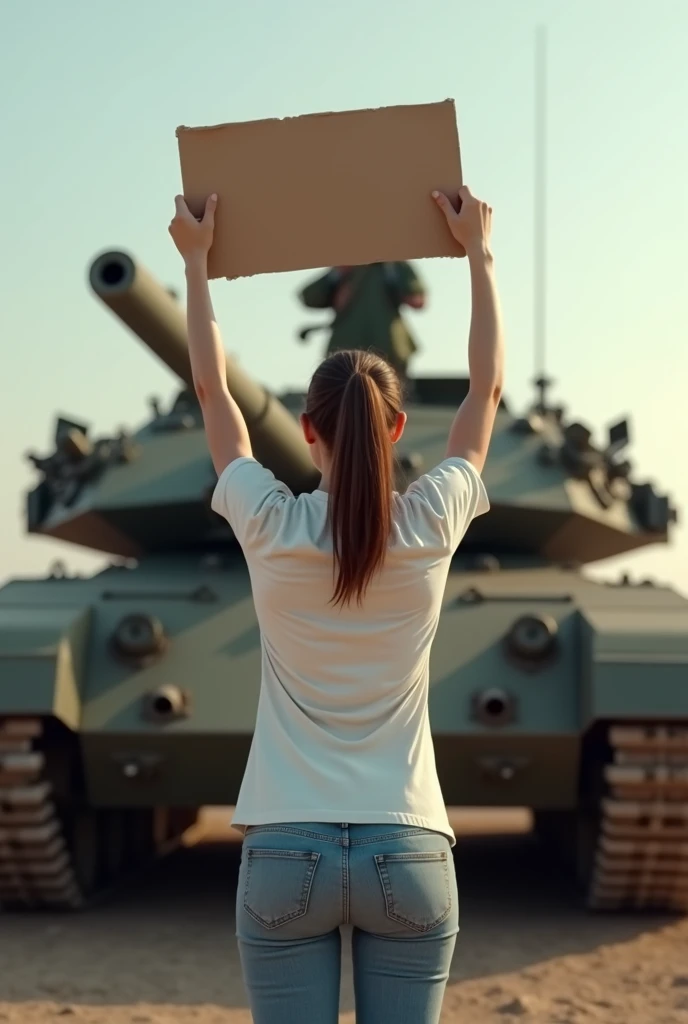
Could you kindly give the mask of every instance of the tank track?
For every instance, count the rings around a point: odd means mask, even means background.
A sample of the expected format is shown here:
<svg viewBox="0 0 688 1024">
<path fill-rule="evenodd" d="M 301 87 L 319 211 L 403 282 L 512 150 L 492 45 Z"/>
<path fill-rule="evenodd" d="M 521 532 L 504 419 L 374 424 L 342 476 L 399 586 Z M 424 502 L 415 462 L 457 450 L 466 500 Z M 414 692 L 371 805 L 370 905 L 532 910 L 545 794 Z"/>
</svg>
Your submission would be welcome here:
<svg viewBox="0 0 688 1024">
<path fill-rule="evenodd" d="M 103 825 L 94 811 L 86 808 L 86 816 L 94 834 L 111 858 L 107 871 L 89 872 L 93 859 L 84 860 L 83 846 L 75 851 L 55 801 L 51 782 L 46 776 L 46 758 L 40 747 L 45 725 L 40 718 L 0 718 L 0 909 L 40 909 L 79 910 L 112 889 L 115 884 L 156 857 L 170 852 L 179 845 L 184 831 L 195 819 L 195 812 L 159 808 L 133 812 L 113 812 L 110 831 L 97 832 Z M 119 847 L 120 860 L 112 853 Z"/>
<path fill-rule="evenodd" d="M 34 747 L 43 734 L 43 722 L 39 719 L 0 719 L 0 905 L 37 907 L 45 905 L 76 910 L 84 904 L 84 897 L 76 877 L 55 805 L 52 800 L 51 784 L 43 778 L 45 755 Z"/>
<path fill-rule="evenodd" d="M 612 725 L 607 733 L 613 759 L 603 767 L 606 796 L 602 799 L 600 828 L 598 833 L 588 900 L 589 908 L 596 910 L 649 909 L 660 911 L 688 912 L 688 725 Z"/>
</svg>

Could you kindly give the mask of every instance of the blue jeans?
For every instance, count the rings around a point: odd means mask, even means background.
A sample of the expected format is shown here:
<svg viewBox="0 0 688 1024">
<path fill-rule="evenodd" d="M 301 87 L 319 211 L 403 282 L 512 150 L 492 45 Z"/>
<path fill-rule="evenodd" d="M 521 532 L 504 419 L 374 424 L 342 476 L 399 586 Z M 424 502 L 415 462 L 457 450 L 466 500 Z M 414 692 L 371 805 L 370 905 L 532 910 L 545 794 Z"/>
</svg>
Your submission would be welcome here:
<svg viewBox="0 0 688 1024">
<path fill-rule="evenodd" d="M 340 998 L 341 924 L 353 925 L 352 952 L 357 1024 L 438 1024 L 458 928 L 458 894 L 450 841 L 440 833 L 398 825 L 292 823 L 248 827 L 244 841 L 237 893 L 237 935 L 243 973 L 255 1024 L 337 1024 Z"/>
</svg>

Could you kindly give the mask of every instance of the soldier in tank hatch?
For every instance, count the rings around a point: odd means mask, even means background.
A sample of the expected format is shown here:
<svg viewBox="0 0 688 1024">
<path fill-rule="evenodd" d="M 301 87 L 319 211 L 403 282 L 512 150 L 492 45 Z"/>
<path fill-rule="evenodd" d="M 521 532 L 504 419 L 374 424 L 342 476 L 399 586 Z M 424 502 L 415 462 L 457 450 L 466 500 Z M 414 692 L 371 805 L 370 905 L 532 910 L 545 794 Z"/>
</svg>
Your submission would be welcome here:
<svg viewBox="0 0 688 1024">
<path fill-rule="evenodd" d="M 405 305 L 414 309 L 424 309 L 426 298 L 425 288 L 414 268 L 407 262 L 389 262 L 355 266 L 337 266 L 307 285 L 298 296 L 306 307 L 317 309 L 332 308 L 335 317 L 329 326 L 331 332 L 326 355 L 342 350 L 361 349 L 371 350 L 385 358 L 397 372 L 402 380 L 406 380 L 409 360 L 418 350 L 418 346 L 401 315 L 401 307 Z M 321 325 L 302 329 L 298 336 L 305 342 L 312 331 L 321 329 Z"/>
</svg>

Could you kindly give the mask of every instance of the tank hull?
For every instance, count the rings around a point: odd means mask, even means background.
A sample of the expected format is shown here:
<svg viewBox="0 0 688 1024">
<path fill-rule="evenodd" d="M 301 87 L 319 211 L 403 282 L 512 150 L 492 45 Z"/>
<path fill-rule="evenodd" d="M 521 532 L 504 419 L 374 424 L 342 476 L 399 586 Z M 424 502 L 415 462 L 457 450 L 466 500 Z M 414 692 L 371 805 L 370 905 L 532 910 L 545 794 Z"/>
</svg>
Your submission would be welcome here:
<svg viewBox="0 0 688 1024">
<path fill-rule="evenodd" d="M 126 869 L 173 847 L 202 805 L 235 803 L 255 726 L 260 676 L 260 638 L 245 563 L 237 550 L 216 555 L 162 556 L 142 560 L 136 569 L 113 568 L 89 579 L 16 580 L 0 590 L 0 894 L 7 905 L 81 907 Z M 439 776 L 449 805 L 530 807 L 542 836 L 570 855 L 589 906 L 688 908 L 684 844 L 688 841 L 688 787 L 684 767 L 688 754 L 688 602 L 668 589 L 600 585 L 571 570 L 507 568 L 487 573 L 470 571 L 458 563 L 450 574 L 431 664 L 430 710 Z M 101 863 L 112 855 L 114 835 L 121 852 L 113 866 Z M 665 844 L 659 857 L 655 836 Z"/>
</svg>

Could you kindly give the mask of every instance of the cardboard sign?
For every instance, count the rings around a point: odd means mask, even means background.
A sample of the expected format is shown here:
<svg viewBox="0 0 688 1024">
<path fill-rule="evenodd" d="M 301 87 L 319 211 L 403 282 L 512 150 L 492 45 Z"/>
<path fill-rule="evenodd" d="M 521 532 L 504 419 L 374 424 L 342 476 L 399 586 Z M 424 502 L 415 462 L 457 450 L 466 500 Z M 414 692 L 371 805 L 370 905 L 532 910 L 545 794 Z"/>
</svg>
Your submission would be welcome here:
<svg viewBox="0 0 688 1024">
<path fill-rule="evenodd" d="M 208 194 L 219 194 L 214 243 L 209 256 L 209 276 L 230 278 L 331 266 L 464 255 L 450 235 L 443 216 L 430 196 L 433 189 L 443 190 L 455 204 L 462 177 L 454 101 L 322 114 L 193 128 L 177 128 L 184 196 L 192 212 L 201 215 Z"/>
</svg>

